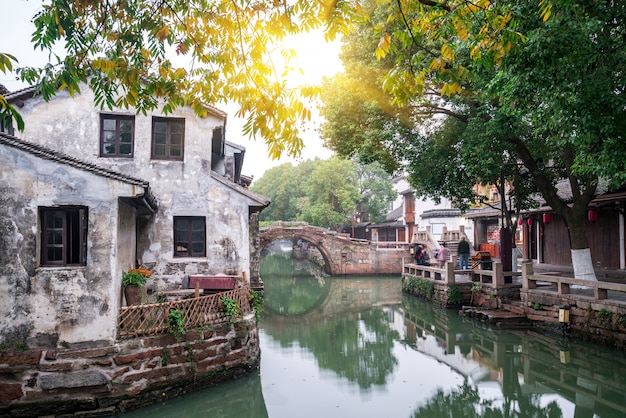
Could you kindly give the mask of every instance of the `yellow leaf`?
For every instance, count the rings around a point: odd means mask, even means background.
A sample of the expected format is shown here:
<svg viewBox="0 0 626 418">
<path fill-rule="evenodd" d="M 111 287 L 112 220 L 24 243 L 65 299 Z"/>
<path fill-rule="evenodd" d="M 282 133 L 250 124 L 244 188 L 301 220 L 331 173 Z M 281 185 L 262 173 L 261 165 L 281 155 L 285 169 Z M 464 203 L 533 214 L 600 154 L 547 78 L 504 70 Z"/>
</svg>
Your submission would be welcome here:
<svg viewBox="0 0 626 418">
<path fill-rule="evenodd" d="M 453 50 L 449 46 L 448 44 L 444 43 L 441 48 L 441 53 L 443 57 L 448 59 L 449 60 L 453 60 L 455 55 Z"/>
<path fill-rule="evenodd" d="M 182 78 L 186 76 L 186 70 L 183 68 L 179 68 L 175 71 L 174 76 L 176 78 Z"/>
<path fill-rule="evenodd" d="M 380 40 L 376 50 L 376 55 L 377 59 L 380 59 L 384 57 L 390 50 L 391 42 L 391 38 L 388 34 L 384 34 L 382 38 Z"/>
<path fill-rule="evenodd" d="M 168 26 L 165 26 L 159 30 L 156 34 L 155 36 L 159 41 L 163 41 L 167 38 L 169 31 L 169 30 Z"/>
<path fill-rule="evenodd" d="M 444 61 L 440 58 L 436 58 L 434 59 L 433 59 L 430 65 L 430 69 L 436 71 L 441 69 L 444 65 Z"/>
</svg>

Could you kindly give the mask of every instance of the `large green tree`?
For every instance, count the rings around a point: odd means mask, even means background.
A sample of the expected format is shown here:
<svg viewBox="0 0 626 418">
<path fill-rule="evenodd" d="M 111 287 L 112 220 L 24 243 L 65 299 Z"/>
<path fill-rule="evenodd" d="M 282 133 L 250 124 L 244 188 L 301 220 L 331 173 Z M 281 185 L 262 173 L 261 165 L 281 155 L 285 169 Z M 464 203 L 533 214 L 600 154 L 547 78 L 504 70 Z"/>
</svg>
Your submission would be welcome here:
<svg viewBox="0 0 626 418">
<path fill-rule="evenodd" d="M 372 52 L 389 68 L 380 83 L 391 98 L 381 110 L 389 110 L 388 104 L 411 107 L 414 118 L 436 113 L 465 122 L 475 144 L 484 145 L 480 138 L 498 142 L 500 165 L 521 162 L 531 171 L 533 183 L 568 226 L 576 274 L 592 266 L 584 226 L 584 213 L 601 177 L 612 187 L 624 183 L 626 155 L 621 150 L 626 99 L 623 74 L 626 7 L 623 2 L 588 0 L 532 0 L 518 1 L 412 0 L 346 1 L 306 0 L 281 1 L 175 0 L 126 0 L 117 2 L 94 0 L 48 0 L 34 20 L 33 46 L 51 51 L 52 60 L 46 67 L 19 69 L 20 77 L 35 84 L 47 100 L 61 87 L 73 94 L 84 81 L 95 91 L 98 104 L 148 110 L 162 103 L 166 112 L 180 105 L 191 105 L 201 117 L 205 111 L 204 105 L 233 101 L 240 105 L 239 116 L 246 118 L 245 133 L 264 138 L 270 155 L 297 154 L 302 147 L 297 122 L 310 116 L 306 100 L 316 94 L 314 87 L 290 88 L 285 77 L 290 63 L 276 67 L 269 52 L 288 35 L 322 27 L 329 39 L 355 25 L 370 25 L 378 42 Z M 570 183 L 573 205 L 569 205 L 555 193 L 554 179 L 563 172 Z M 402 114 L 392 119 L 413 135 L 425 133 L 411 128 Z M 5 71 L 16 61 L 5 53 L 0 56 L 0 71 Z M 0 96 L 0 110 L 17 119 L 17 113 Z M 369 135 L 368 146 L 382 158 L 386 152 Z M 62 43 L 66 54 L 56 57 L 51 47 Z M 385 135 L 386 146 L 402 140 L 401 136 Z M 372 122 L 380 123 L 380 113 L 374 112 Z M 402 163 L 410 154 L 406 151 L 397 160 Z M 171 59 L 172 53 L 184 57 L 180 61 Z M 513 129 L 507 130 L 504 121 L 510 121 Z M 284 51 L 283 57 L 292 56 L 292 51 Z M 392 165 L 388 154 L 383 163 Z M 497 132 L 516 135 L 493 136 Z"/>
<path fill-rule="evenodd" d="M 252 185 L 252 190 L 265 196 L 271 200 L 271 205 L 261 212 L 260 221 L 295 221 L 299 219 L 303 208 L 307 201 L 307 191 L 309 178 L 319 162 L 317 159 L 304 161 L 295 166 L 289 162 L 269 169 L 257 180 Z"/>
<path fill-rule="evenodd" d="M 626 177 L 626 153 L 617 149 L 623 140 L 626 99 L 624 92 L 624 5 L 591 1 L 573 2 L 563 0 L 542 3 L 509 1 L 456 4 L 448 3 L 427 7 L 420 3 L 402 2 L 370 4 L 370 20 L 361 25 L 359 30 L 377 37 L 379 42 L 375 50 L 379 57 L 393 61 L 392 68 L 379 80 L 380 92 L 393 103 L 413 111 L 413 131 L 393 129 L 399 118 L 394 114 L 385 114 L 390 122 L 377 124 L 394 130 L 398 143 L 390 151 L 408 167 L 413 185 L 425 194 L 440 193 L 450 197 L 471 197 L 465 190 L 475 182 L 497 183 L 500 176 L 521 165 L 530 173 L 532 188 L 516 187 L 516 192 L 538 190 L 557 213 L 564 218 L 569 231 L 576 277 L 594 278 L 585 228 L 586 211 L 601 178 L 614 187 L 621 185 Z M 571 196 L 559 195 L 555 186 L 557 178 L 566 178 L 571 190 Z M 425 118 L 435 122 L 433 127 L 424 124 Z M 360 40 L 372 37 L 361 34 Z"/>
<path fill-rule="evenodd" d="M 389 203 L 394 201 L 397 196 L 397 192 L 393 189 L 392 177 L 386 172 L 381 164 L 375 161 L 369 164 L 364 164 L 357 161 L 353 163 L 356 170 L 356 184 L 358 188 L 360 199 L 357 203 L 357 212 L 366 212 L 369 222 L 377 223 L 385 221 L 389 207 Z"/>
<path fill-rule="evenodd" d="M 391 176 L 384 171 L 378 163 L 364 164 L 334 157 L 328 160 L 308 160 L 295 165 L 288 163 L 267 170 L 261 178 L 254 182 L 251 189 L 269 198 L 273 202 L 261 215 L 261 221 L 305 221 L 315 225 L 339 230 L 350 222 L 352 215 L 359 211 L 367 213 L 373 222 L 384 220 L 389 202 L 393 201 L 396 195 L 393 189 Z"/>
</svg>

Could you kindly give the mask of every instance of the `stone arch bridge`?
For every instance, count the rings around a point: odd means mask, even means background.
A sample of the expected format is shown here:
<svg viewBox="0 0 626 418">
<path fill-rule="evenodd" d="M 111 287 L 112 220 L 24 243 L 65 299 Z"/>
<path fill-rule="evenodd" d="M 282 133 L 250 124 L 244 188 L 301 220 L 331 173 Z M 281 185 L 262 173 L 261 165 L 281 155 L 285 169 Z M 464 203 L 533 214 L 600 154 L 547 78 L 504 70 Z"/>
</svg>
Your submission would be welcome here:
<svg viewBox="0 0 626 418">
<path fill-rule="evenodd" d="M 388 274 L 401 274 L 403 270 L 403 263 L 410 263 L 409 243 L 385 242 L 376 242 L 353 239 L 347 234 L 333 231 L 301 222 L 281 222 L 271 226 L 260 228 L 260 250 L 264 249 L 270 243 L 281 240 L 291 240 L 294 245 L 300 240 L 316 247 L 324 259 L 326 273 L 333 275 L 365 275 Z"/>
</svg>

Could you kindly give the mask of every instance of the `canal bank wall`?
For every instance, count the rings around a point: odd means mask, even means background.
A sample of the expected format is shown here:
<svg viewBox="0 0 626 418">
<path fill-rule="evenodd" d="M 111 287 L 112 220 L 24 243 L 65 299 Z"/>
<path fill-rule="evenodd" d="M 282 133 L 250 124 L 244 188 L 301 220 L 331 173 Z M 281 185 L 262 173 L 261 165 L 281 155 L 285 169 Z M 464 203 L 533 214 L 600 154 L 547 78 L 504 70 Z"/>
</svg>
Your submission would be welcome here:
<svg viewBox="0 0 626 418">
<path fill-rule="evenodd" d="M 183 335 L 164 334 L 126 339 L 109 346 L 86 346 L 69 349 L 49 349 L 11 350 L 0 352 L 0 416 L 15 417 L 58 416 L 62 415 L 83 416 L 109 415 L 130 410 L 190 391 L 205 387 L 258 370 L 260 355 L 258 330 L 254 312 L 230 323 L 226 322 L 189 330 Z"/>
<path fill-rule="evenodd" d="M 426 299 L 437 306 L 456 309 L 461 308 L 462 315 L 503 326 L 519 327 L 522 320 L 526 320 L 529 326 L 549 332 L 559 333 L 566 337 L 597 343 L 626 352 L 626 284 L 615 280 L 587 281 L 562 276 L 553 272 L 535 274 L 532 263 L 524 263 L 520 275 L 512 278 L 509 283 L 479 271 L 463 272 L 462 280 L 457 280 L 460 272 L 454 271 L 447 275 L 445 269 L 427 268 L 419 266 L 405 267 L 402 286 L 404 292 Z"/>
</svg>

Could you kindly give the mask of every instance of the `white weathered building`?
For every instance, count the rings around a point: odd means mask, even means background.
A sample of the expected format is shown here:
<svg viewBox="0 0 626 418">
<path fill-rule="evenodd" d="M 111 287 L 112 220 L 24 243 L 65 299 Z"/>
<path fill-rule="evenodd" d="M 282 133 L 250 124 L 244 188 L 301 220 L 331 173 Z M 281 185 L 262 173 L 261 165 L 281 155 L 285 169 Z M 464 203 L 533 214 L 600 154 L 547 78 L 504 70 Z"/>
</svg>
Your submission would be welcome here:
<svg viewBox="0 0 626 418">
<path fill-rule="evenodd" d="M 115 341 L 117 313 L 124 302 L 121 282 L 122 272 L 140 264 L 154 272 L 148 286 L 153 289 L 178 289 L 186 275 L 198 273 L 213 275 L 240 275 L 254 280 L 259 275 L 254 243 L 258 227 L 258 212 L 270 203 L 267 199 L 237 184 L 243 160 L 243 148 L 225 142 L 226 113 L 207 106 L 208 117 L 198 118 L 188 106 L 167 115 L 157 111 L 145 115 L 122 109 L 110 111 L 96 109 L 92 91 L 85 87 L 83 93 L 73 98 L 63 91 L 47 103 L 30 88 L 4 95 L 19 110 L 26 123 L 24 132 L 16 133 L 5 122 L 0 137 L 0 294 L 0 343 L 7 341 L 23 342 L 31 346 L 69 346 L 89 341 Z"/>
</svg>

